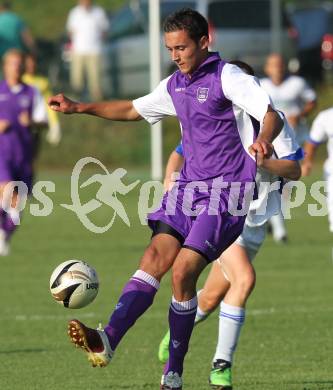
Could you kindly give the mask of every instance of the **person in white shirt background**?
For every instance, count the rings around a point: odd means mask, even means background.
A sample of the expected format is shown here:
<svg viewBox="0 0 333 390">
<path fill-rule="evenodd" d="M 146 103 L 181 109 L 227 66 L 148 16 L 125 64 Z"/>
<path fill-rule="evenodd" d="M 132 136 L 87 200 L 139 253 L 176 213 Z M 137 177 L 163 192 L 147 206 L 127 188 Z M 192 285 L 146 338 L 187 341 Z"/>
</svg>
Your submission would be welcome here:
<svg viewBox="0 0 333 390">
<path fill-rule="evenodd" d="M 302 175 L 307 177 L 311 173 L 313 166 L 316 150 L 321 143 L 327 142 L 327 147 L 328 157 L 324 164 L 324 176 L 327 181 L 327 200 L 329 224 L 329 229 L 333 234 L 333 129 L 332 125 L 333 121 L 333 107 L 322 111 L 316 116 L 313 122 L 308 140 L 304 146 L 305 157 L 302 166 Z"/>
<path fill-rule="evenodd" d="M 307 84 L 306 80 L 299 76 L 295 75 L 288 75 L 285 62 L 281 54 L 273 53 L 267 57 L 264 69 L 267 77 L 260 80 L 260 84 L 270 96 L 276 108 L 284 113 L 289 123 L 295 131 L 298 144 L 302 146 L 307 139 L 309 130 L 306 122 L 306 118 L 311 111 L 316 107 L 316 92 Z M 287 242 L 287 232 L 281 211 L 279 214 L 273 216 L 270 220 L 274 240 L 278 242 Z"/>
<path fill-rule="evenodd" d="M 72 89 L 79 95 L 82 95 L 85 85 L 85 77 L 87 80 L 89 95 L 92 100 L 100 100 L 103 98 L 101 78 L 102 72 L 102 55 L 103 43 L 109 29 L 109 21 L 105 11 L 99 6 L 93 4 L 91 0 L 79 0 L 78 5 L 71 10 L 68 16 L 66 27 L 71 39 L 72 45 L 70 79 Z"/>
</svg>

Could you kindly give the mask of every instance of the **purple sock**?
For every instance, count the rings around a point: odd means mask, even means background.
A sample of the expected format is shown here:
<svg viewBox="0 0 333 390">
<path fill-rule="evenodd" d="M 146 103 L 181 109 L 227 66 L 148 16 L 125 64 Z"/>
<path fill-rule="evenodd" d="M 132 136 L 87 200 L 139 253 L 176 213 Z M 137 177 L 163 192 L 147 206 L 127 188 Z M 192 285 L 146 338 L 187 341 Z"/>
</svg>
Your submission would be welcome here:
<svg viewBox="0 0 333 390">
<path fill-rule="evenodd" d="M 17 227 L 17 225 L 14 220 L 12 215 L 8 213 L 3 210 L 1 210 L 1 227 L 5 232 L 7 240 L 9 240 L 12 234 L 13 234 Z M 19 214 L 17 216 L 19 219 Z"/>
<path fill-rule="evenodd" d="M 173 298 L 170 306 L 169 315 L 170 336 L 169 355 L 169 359 L 164 368 L 164 372 L 165 376 L 169 372 L 177 373 L 182 377 L 184 359 L 188 349 L 189 342 L 194 325 L 197 308 L 197 296 L 188 301 L 187 302 L 178 302 Z"/>
<path fill-rule="evenodd" d="M 112 351 L 116 348 L 122 338 L 127 331 L 136 321 L 151 305 L 159 286 L 159 282 L 153 277 L 144 271 L 138 270 L 129 281 L 123 289 L 122 294 L 110 319 L 109 323 L 105 328 L 105 332 L 107 333 Z"/>
</svg>

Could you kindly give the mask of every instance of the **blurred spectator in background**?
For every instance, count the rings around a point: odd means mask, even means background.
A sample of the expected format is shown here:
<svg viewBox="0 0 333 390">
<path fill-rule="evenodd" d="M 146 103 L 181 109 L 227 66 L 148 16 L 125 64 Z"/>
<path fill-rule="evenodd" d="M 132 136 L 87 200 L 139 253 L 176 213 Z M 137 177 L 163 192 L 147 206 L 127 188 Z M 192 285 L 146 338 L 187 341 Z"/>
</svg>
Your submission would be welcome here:
<svg viewBox="0 0 333 390">
<path fill-rule="evenodd" d="M 39 90 L 42 95 L 44 99 L 46 104 L 49 97 L 52 96 L 52 92 L 50 88 L 50 84 L 47 78 L 37 73 L 37 63 L 36 58 L 31 54 L 25 55 L 25 72 L 22 78 L 23 82 L 27 84 L 35 87 Z M 48 142 L 53 145 L 57 145 L 60 141 L 61 137 L 61 131 L 59 119 L 58 114 L 47 106 L 48 119 L 48 123 L 49 127 L 48 132 L 46 136 Z M 39 143 L 40 135 L 40 131 L 37 129 L 36 136 L 37 150 Z"/>
<path fill-rule="evenodd" d="M 92 4 L 92 0 L 79 0 L 78 5 L 70 11 L 67 22 L 67 30 L 70 36 L 72 43 L 71 66 L 70 79 L 71 77 L 71 86 L 76 93 L 82 94 L 85 86 L 84 80 L 86 76 L 90 98 L 94 100 L 101 100 L 103 96 L 101 83 L 102 63 L 102 53 L 103 41 L 106 37 L 109 27 L 109 20 L 104 10 L 100 7 Z"/>
<path fill-rule="evenodd" d="M 24 67 L 24 60 L 23 53 L 16 49 L 11 49 L 4 54 L 3 59 L 3 71 L 4 79 L 0 83 L 0 200 L 0 256 L 9 254 L 9 240 L 20 221 L 20 214 L 16 207 L 20 200 L 14 188 L 7 192 L 8 186 L 13 181 L 20 181 L 26 184 L 29 193 L 32 189 L 33 173 L 33 140 L 31 131 L 31 127 L 40 125 L 45 126 L 47 122 L 47 113 L 45 103 L 41 95 L 37 89 L 27 85 L 22 82 L 22 78 Z"/>
<path fill-rule="evenodd" d="M 286 66 L 283 58 L 280 54 L 274 53 L 268 56 L 265 66 L 265 72 L 268 77 L 260 80 L 261 85 L 270 96 L 276 109 L 281 110 L 285 115 L 290 125 L 294 128 L 298 144 L 302 146 L 308 137 L 308 129 L 306 121 L 306 116 L 315 108 L 316 102 L 316 94 L 314 90 L 310 88 L 306 81 L 301 77 L 294 75 L 288 75 L 286 71 Z M 287 233 L 282 213 L 273 216 L 270 220 L 273 237 L 277 242 L 286 242 L 287 238 Z"/>
<path fill-rule="evenodd" d="M 290 125 L 294 128 L 296 135 L 298 144 L 302 145 L 308 137 L 308 128 L 306 122 L 307 115 L 315 108 L 316 102 L 316 93 L 307 83 L 304 78 L 294 75 L 287 75 L 286 66 L 283 57 L 279 54 L 274 53 L 268 56 L 266 62 L 264 71 L 268 77 L 261 79 L 260 82 L 262 86 L 270 96 L 276 109 L 281 110 L 285 115 Z"/>
<path fill-rule="evenodd" d="M 327 180 L 327 201 L 329 224 L 329 229 L 333 234 L 333 125 L 333 107 L 320 112 L 314 120 L 311 129 L 309 139 L 304 146 L 305 157 L 302 166 L 302 175 L 307 176 L 311 173 L 317 148 L 322 143 L 327 142 L 327 147 L 328 157 L 324 164 L 324 172 L 325 180 Z"/>
<path fill-rule="evenodd" d="M 33 53 L 36 53 L 36 47 L 34 39 L 30 31 L 21 18 L 13 12 L 11 10 L 11 3 L 8 1 L 1 1 L 0 4 L 0 59 L 8 49 L 14 48 Z"/>
</svg>

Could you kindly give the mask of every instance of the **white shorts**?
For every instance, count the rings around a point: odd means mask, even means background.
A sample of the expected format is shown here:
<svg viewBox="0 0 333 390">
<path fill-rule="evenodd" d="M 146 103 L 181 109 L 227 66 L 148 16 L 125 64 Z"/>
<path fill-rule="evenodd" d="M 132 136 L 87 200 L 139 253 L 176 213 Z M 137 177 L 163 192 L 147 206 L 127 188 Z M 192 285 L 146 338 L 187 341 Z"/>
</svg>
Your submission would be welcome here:
<svg viewBox="0 0 333 390">
<path fill-rule="evenodd" d="M 262 224 L 264 225 L 250 227 L 246 224 L 245 224 L 241 235 L 236 239 L 235 243 L 245 248 L 246 251 L 251 261 L 253 261 L 263 242 L 265 238 L 266 234 L 266 223 Z"/>
</svg>

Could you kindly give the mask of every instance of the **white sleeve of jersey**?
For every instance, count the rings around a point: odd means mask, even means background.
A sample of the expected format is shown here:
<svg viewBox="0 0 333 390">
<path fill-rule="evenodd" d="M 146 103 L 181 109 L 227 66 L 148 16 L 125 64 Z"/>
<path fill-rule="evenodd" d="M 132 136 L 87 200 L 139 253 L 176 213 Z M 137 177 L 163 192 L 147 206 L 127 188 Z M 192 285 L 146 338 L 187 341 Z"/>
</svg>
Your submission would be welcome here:
<svg viewBox="0 0 333 390">
<path fill-rule="evenodd" d="M 326 142 L 328 138 L 326 127 L 328 123 L 329 125 L 331 121 L 327 121 L 328 118 L 326 117 L 325 112 L 320 112 L 314 120 L 310 131 L 310 140 L 314 141 L 315 143 L 319 143 Z"/>
<path fill-rule="evenodd" d="M 32 119 L 34 123 L 48 123 L 48 119 L 46 102 L 45 101 L 40 92 L 37 88 L 34 88 L 34 95 L 32 111 Z"/>
<path fill-rule="evenodd" d="M 273 105 L 268 95 L 262 87 L 258 83 L 255 77 L 245 74 L 238 66 L 230 64 L 225 64 L 222 71 L 221 76 L 222 89 L 226 98 L 230 100 L 236 105 L 262 123 L 264 117 L 267 111 L 268 105 L 274 106 Z"/>
<path fill-rule="evenodd" d="M 171 76 L 161 81 L 157 87 L 149 94 L 134 100 L 133 101 L 133 105 L 137 112 L 147 121 L 151 124 L 155 124 L 166 116 L 176 116 L 177 114 L 170 95 L 167 89 L 167 85 L 168 81 Z"/>
<path fill-rule="evenodd" d="M 278 111 L 278 113 L 283 121 L 284 121 L 284 125 L 281 131 L 278 136 L 274 139 L 273 143 L 274 149 L 278 158 L 282 159 L 291 155 L 297 152 L 300 147 L 297 142 L 294 130 L 291 127 L 285 117 L 282 113 Z"/>
</svg>

